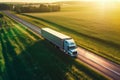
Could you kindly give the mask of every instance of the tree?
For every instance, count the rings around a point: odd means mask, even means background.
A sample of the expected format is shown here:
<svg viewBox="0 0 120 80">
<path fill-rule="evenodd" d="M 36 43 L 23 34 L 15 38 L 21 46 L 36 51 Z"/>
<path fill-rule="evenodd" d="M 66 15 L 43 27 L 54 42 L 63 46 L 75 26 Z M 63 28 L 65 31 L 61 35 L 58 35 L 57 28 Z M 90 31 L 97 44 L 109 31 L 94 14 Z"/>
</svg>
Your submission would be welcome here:
<svg viewBox="0 0 120 80">
<path fill-rule="evenodd" d="M 3 18 L 3 14 L 1 12 L 0 14 L 0 18 Z"/>
</svg>

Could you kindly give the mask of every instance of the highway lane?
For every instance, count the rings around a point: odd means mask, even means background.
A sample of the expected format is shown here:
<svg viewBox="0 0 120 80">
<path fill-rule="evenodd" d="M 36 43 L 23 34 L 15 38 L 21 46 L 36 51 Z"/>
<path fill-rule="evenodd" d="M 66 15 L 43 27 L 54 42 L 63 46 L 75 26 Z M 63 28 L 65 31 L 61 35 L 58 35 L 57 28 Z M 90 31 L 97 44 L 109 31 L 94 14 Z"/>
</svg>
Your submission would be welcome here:
<svg viewBox="0 0 120 80">
<path fill-rule="evenodd" d="M 86 63 L 87 65 L 91 66 L 91 68 L 95 69 L 101 73 L 102 73 L 114 80 L 119 80 L 120 78 L 120 65 L 118 65 L 112 62 L 107 60 L 107 59 L 101 57 L 91 52 L 79 47 L 78 50 L 79 55 L 78 53 L 78 59 L 79 59 Z"/>
<path fill-rule="evenodd" d="M 41 29 L 38 27 L 32 24 L 27 22 L 22 19 L 21 19 L 14 15 L 10 13 L 8 12 L 10 11 L 3 11 L 4 13 L 12 19 L 24 25 L 25 26 L 26 26 L 34 31 L 38 34 L 42 33 L 41 32 Z"/>
<path fill-rule="evenodd" d="M 87 49 L 84 49 L 80 47 L 78 49 L 78 54 L 77 58 L 88 65 L 92 68 L 103 74 L 104 74 L 114 80 L 119 80 L 120 78 L 120 65 L 114 63 L 106 59 L 94 54 L 94 53 L 91 52 L 86 50 Z M 3 11 L 7 16 L 20 23 L 24 25 L 29 28 L 35 32 L 40 35 L 41 33 L 41 32 L 40 28 L 28 22 L 23 19 L 21 19 L 8 11 Z"/>
</svg>

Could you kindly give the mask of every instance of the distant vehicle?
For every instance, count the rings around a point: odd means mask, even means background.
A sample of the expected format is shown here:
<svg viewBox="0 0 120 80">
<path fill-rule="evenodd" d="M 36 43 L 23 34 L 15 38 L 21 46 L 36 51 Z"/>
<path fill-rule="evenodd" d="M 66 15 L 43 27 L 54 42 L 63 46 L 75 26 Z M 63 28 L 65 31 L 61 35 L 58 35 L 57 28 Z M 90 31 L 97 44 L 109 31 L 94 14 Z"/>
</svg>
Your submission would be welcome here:
<svg viewBox="0 0 120 80">
<path fill-rule="evenodd" d="M 56 31 L 49 28 L 42 28 L 41 31 L 41 35 L 46 39 L 52 43 L 56 46 L 60 48 L 60 50 L 64 51 L 65 53 L 71 56 L 76 57 L 77 55 L 77 48 L 75 43 L 73 39 L 70 37 L 61 33 Z"/>
</svg>

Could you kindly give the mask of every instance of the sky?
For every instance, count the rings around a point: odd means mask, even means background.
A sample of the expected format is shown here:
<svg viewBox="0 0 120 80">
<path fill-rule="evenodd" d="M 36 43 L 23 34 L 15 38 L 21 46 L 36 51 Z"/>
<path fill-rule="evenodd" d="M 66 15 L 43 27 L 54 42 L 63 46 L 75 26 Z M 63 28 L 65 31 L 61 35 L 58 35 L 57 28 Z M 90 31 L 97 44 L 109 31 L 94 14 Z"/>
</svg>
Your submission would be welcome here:
<svg viewBox="0 0 120 80">
<path fill-rule="evenodd" d="M 50 3 L 51 2 L 64 1 L 120 1 L 120 0 L 0 0 L 0 2 L 46 2 Z"/>
</svg>

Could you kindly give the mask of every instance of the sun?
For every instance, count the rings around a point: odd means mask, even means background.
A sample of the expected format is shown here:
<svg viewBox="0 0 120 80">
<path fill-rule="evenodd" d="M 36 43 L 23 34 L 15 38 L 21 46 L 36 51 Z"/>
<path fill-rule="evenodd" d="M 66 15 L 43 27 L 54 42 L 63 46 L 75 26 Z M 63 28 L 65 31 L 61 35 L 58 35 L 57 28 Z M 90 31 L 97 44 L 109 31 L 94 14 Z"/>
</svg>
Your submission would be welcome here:
<svg viewBox="0 0 120 80">
<path fill-rule="evenodd" d="M 114 0 L 98 0 L 104 2 L 112 1 Z"/>
<path fill-rule="evenodd" d="M 107 4 L 116 2 L 118 0 L 95 0 L 101 4 Z"/>
<path fill-rule="evenodd" d="M 105 10 L 114 9 L 116 6 L 116 2 L 120 1 L 120 0 L 96 0 L 96 2 L 95 2 L 98 8 L 103 9 L 101 10 Z"/>
<path fill-rule="evenodd" d="M 95 2 L 112 2 L 110 1 L 115 2 L 113 1 L 117 2 L 116 1 L 120 2 L 120 0 L 78 0 L 81 1 L 87 1 L 92 2 L 90 1 Z"/>
</svg>

